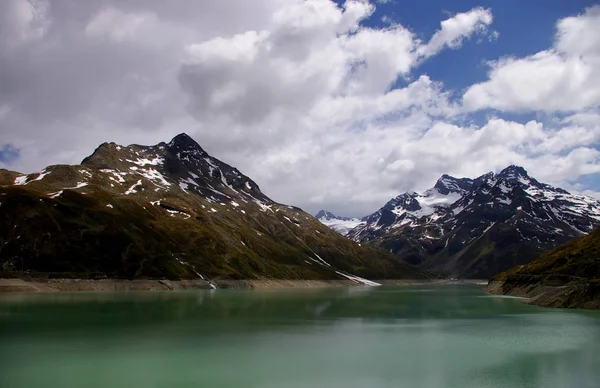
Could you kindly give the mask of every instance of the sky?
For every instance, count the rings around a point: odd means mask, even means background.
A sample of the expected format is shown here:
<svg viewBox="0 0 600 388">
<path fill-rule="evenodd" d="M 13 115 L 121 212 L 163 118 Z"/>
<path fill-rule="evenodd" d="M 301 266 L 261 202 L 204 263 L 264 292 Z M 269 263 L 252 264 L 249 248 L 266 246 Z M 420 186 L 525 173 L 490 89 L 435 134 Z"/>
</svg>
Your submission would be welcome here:
<svg viewBox="0 0 600 388">
<path fill-rule="evenodd" d="M 400 193 L 428 189 L 443 174 L 473 177 L 514 164 L 523 166 L 538 180 L 600 198 L 600 5 L 585 0 L 484 0 L 424 1 L 392 0 L 335 2 L 328 0 L 224 0 L 216 1 L 164 0 L 1 0 L 0 5 L 0 167 L 30 173 L 52 164 L 77 164 L 103 142 L 157 144 L 185 131 L 213 156 L 232 165 L 256 181 L 267 195 L 279 202 L 299 206 L 313 213 L 323 208 L 347 217 L 369 214 Z"/>
</svg>

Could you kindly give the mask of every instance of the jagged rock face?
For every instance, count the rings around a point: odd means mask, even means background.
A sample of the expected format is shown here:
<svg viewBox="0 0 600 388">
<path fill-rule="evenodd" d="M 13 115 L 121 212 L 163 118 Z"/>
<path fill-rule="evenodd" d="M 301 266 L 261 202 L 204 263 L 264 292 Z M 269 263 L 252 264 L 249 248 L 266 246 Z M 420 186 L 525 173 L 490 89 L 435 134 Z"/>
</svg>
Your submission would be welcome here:
<svg viewBox="0 0 600 388">
<path fill-rule="evenodd" d="M 330 212 L 324 210 L 320 210 L 315 216 L 319 221 L 333 230 L 343 235 L 345 235 L 351 230 L 358 226 L 366 223 L 356 218 L 342 217 L 337 216 Z"/>
<path fill-rule="evenodd" d="M 166 190 L 170 187 L 167 177 L 176 182 L 178 187 L 185 191 L 191 191 L 219 202 L 226 201 L 232 192 L 244 193 L 256 201 L 269 203 L 273 202 L 261 192 L 259 186 L 253 181 L 239 172 L 236 168 L 230 166 L 207 154 L 195 141 L 185 134 L 180 134 L 167 144 L 161 143 L 155 146 L 145 146 L 133 145 L 126 148 L 113 143 L 104 143 L 90 156 L 84 159 L 81 165 L 86 167 L 99 169 L 101 172 L 123 174 L 128 175 L 132 174 L 148 180 L 158 187 L 157 191 Z"/>
<path fill-rule="evenodd" d="M 445 173 L 436 183 L 434 187 L 439 193 L 443 195 L 447 195 L 450 193 L 463 193 L 470 190 L 473 186 L 474 182 L 472 179 L 466 178 L 462 178 L 458 179 L 450 176 Z"/>
<path fill-rule="evenodd" d="M 444 174 L 433 188 L 422 193 L 405 193 L 387 203 L 382 209 L 365 218 L 367 224 L 357 227 L 348 233 L 348 237 L 358 242 L 370 242 L 401 256 L 408 262 L 447 276 L 485 278 L 514 266 L 528 263 L 537 255 L 560 244 L 590 232 L 600 224 L 600 202 L 588 197 L 571 194 L 564 190 L 541 183 L 530 177 L 522 167 L 510 166 L 497 174 L 489 173 L 475 179 L 457 179 Z"/>
<path fill-rule="evenodd" d="M 64 165 L 50 166 L 38 173 L 24 175 L 4 170 L 0 171 L 0 276 L 35 275 L 73 277 L 168 278 L 230 278 L 338 279 L 354 275 L 375 278 L 399 277 L 422 278 L 424 273 L 409 266 L 399 258 L 384 251 L 347 240 L 298 208 L 277 203 L 266 196 L 255 182 L 233 167 L 209 155 L 189 136 L 182 133 L 169 142 L 151 146 L 131 145 L 127 147 L 105 142 L 79 165 L 71 166 Z"/>
</svg>

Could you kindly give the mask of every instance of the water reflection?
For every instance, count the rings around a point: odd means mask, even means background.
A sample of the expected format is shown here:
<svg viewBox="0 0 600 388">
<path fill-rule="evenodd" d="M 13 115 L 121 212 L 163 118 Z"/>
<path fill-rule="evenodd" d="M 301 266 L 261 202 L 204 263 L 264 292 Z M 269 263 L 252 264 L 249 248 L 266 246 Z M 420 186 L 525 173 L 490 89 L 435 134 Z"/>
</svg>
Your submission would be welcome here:
<svg viewBox="0 0 600 388">
<path fill-rule="evenodd" d="M 545 309 L 525 305 L 514 299 L 486 297 L 479 287 L 456 285 L 452 286 L 351 288 L 253 292 L 224 290 L 211 291 L 49 294 L 8 295 L 0 297 L 0 372 L 9 386 L 104 387 L 191 387 L 210 386 L 233 387 L 499 387 L 524 388 L 593 387 L 600 378 L 600 313 Z"/>
<path fill-rule="evenodd" d="M 484 301 L 472 296 L 475 287 L 465 286 L 442 286 L 443 294 L 434 288 L 407 287 L 397 288 L 354 287 L 335 289 L 327 289 L 243 292 L 230 290 L 182 292 L 71 293 L 29 294 L 14 294 L 0 296 L 0 316 L 4 317 L 2 324 L 3 332 L 15 324 L 24 325 L 39 326 L 40 318 L 47 324 L 45 328 L 52 327 L 53 322 L 60 323 L 60 330 L 65 324 L 73 327 L 88 326 L 92 330 L 94 326 L 145 325 L 168 322 L 200 320 L 204 322 L 220 320 L 239 323 L 244 321 L 263 322 L 281 321 L 293 325 L 314 321 L 325 323 L 332 320 L 349 319 L 392 323 L 396 320 L 458 319 L 467 318 L 471 319 L 500 318 L 507 314 L 534 313 L 540 309 L 497 298 Z"/>
</svg>

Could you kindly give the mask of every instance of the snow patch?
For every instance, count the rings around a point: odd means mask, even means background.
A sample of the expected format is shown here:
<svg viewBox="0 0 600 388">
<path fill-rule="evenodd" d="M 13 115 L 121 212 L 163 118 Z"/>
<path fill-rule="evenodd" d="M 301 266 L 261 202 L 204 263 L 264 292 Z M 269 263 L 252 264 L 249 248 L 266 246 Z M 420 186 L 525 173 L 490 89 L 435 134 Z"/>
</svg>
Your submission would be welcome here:
<svg viewBox="0 0 600 388">
<path fill-rule="evenodd" d="M 183 212 L 174 210 L 166 209 L 165 210 L 172 216 L 170 217 L 174 217 L 177 215 L 181 215 L 185 217 L 185 219 L 189 219 L 191 216 L 190 214 Z"/>
<path fill-rule="evenodd" d="M 159 180 L 162 185 L 167 186 L 171 186 L 171 185 L 161 173 L 155 169 L 150 168 L 150 169 L 145 170 L 141 170 L 135 171 L 139 174 L 152 181 Z"/>
<path fill-rule="evenodd" d="M 354 218 L 347 220 L 340 219 L 334 218 L 328 219 L 324 218 L 320 218 L 319 221 L 331 229 L 343 235 L 347 235 L 351 230 L 359 226 L 367 224 L 365 222 L 358 219 Z"/>
<path fill-rule="evenodd" d="M 27 183 L 28 177 L 29 176 L 17 176 L 14 181 L 14 185 L 24 185 Z"/>
<path fill-rule="evenodd" d="M 136 161 L 132 160 L 126 159 L 126 161 L 136 164 L 143 167 L 143 166 L 148 165 L 159 165 L 163 164 L 164 160 L 162 157 L 157 156 L 153 159 L 139 158 Z"/>
<path fill-rule="evenodd" d="M 267 205 L 262 202 L 258 200 L 255 200 L 254 202 L 259 205 L 261 211 L 264 212 L 269 211 L 274 212 L 271 208 L 272 205 Z"/>
<path fill-rule="evenodd" d="M 359 277 L 355 275 L 351 275 L 338 271 L 334 271 L 338 274 L 344 277 L 357 283 L 360 283 L 367 286 L 381 286 L 381 284 Z"/>
<path fill-rule="evenodd" d="M 138 192 L 134 189 L 137 187 L 142 185 L 142 180 L 138 180 L 135 184 L 130 187 L 125 193 L 125 195 L 128 195 L 134 193 Z"/>
<path fill-rule="evenodd" d="M 61 191 L 58 191 L 54 193 L 50 193 L 48 194 L 49 198 L 54 199 L 62 195 L 63 191 L 64 190 L 59 190 Z"/>
<path fill-rule="evenodd" d="M 36 178 L 31 181 L 31 182 L 36 181 L 40 181 L 46 176 L 50 174 L 50 172 L 42 171 Z M 90 175 L 91 177 L 91 174 Z"/>
</svg>

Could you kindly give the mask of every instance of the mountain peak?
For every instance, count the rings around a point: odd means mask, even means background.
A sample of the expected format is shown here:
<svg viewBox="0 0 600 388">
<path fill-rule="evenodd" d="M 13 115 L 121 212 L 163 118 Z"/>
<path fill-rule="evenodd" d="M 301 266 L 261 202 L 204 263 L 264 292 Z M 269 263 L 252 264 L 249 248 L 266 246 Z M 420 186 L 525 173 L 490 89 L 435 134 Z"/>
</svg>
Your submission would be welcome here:
<svg viewBox="0 0 600 388">
<path fill-rule="evenodd" d="M 179 150 L 188 150 L 192 149 L 195 150 L 199 150 L 203 153 L 206 153 L 201 147 L 195 140 L 185 133 L 180 133 L 173 138 L 168 144 L 170 147 L 175 148 Z"/>
<path fill-rule="evenodd" d="M 324 210 L 320 210 L 314 217 L 320 220 L 336 220 L 334 219 L 343 220 L 350 220 L 350 218 L 346 217 L 339 217 L 332 213 L 328 211 Z"/>
<path fill-rule="evenodd" d="M 497 176 L 501 178 L 517 178 L 517 179 L 521 177 L 524 178 L 529 178 L 529 176 L 527 172 L 523 167 L 515 165 L 510 165 L 501 171 Z"/>
<path fill-rule="evenodd" d="M 100 168 L 111 168 L 115 161 L 118 160 L 118 154 L 121 148 L 122 147 L 112 142 L 110 143 L 106 142 L 99 145 L 93 152 L 93 153 L 86 157 L 82 160 L 81 164 L 89 167 Z"/>
<path fill-rule="evenodd" d="M 437 181 L 433 188 L 438 190 L 441 194 L 446 195 L 452 192 L 455 193 L 461 193 L 469 190 L 473 184 L 473 180 L 468 178 L 456 178 L 451 176 L 447 174 L 443 174 Z"/>
</svg>

